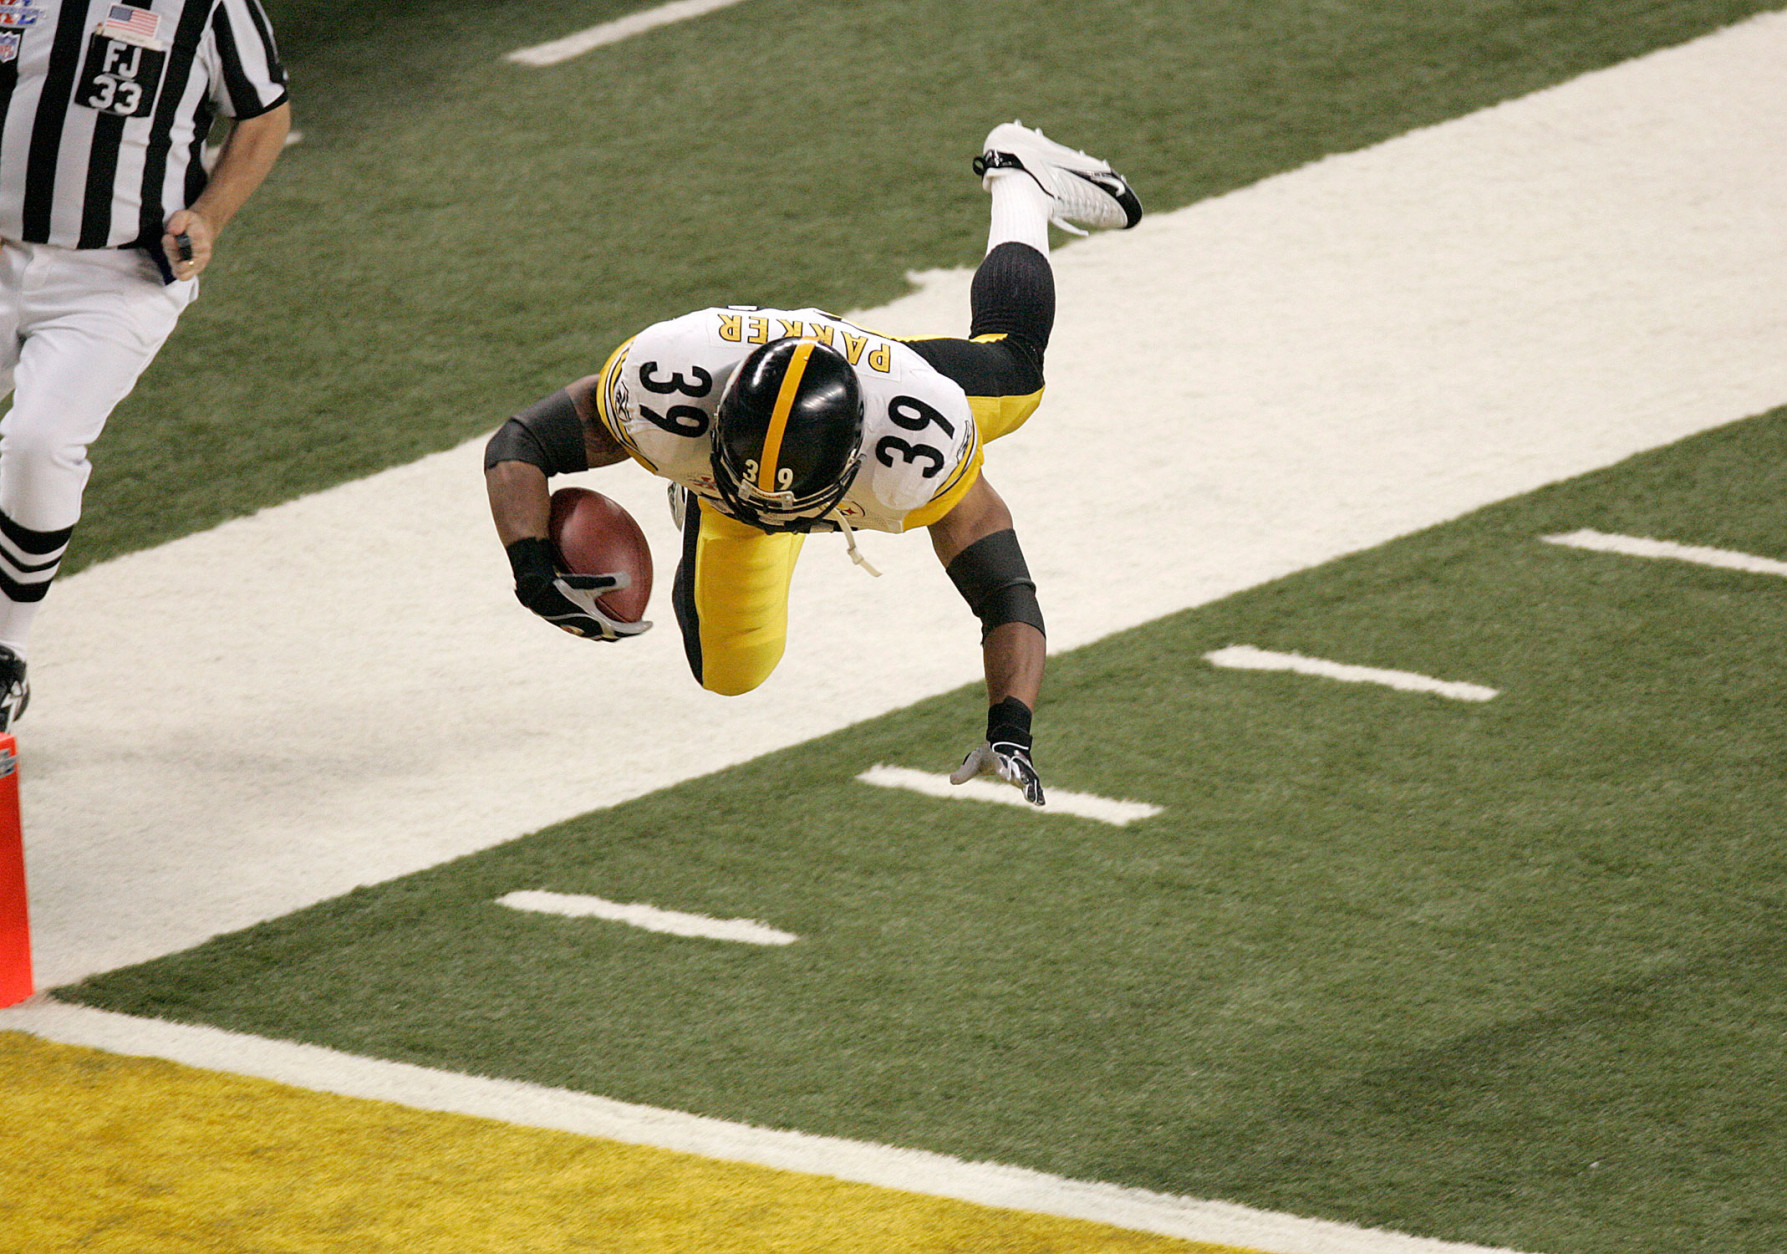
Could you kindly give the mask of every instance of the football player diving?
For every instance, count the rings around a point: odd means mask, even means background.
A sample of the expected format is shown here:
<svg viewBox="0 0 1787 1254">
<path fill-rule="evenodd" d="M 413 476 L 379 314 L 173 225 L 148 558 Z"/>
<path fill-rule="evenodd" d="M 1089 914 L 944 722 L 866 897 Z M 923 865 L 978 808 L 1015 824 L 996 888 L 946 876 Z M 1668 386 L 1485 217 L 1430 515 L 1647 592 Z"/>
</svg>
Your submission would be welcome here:
<svg viewBox="0 0 1787 1254">
<path fill-rule="evenodd" d="M 806 534 L 841 531 L 855 559 L 854 530 L 905 531 L 924 527 L 949 577 L 980 621 L 989 707 L 985 738 L 951 776 L 957 784 L 984 773 L 1018 786 L 1031 804 L 1045 803 L 1032 755 L 1032 719 L 1045 666 L 1044 621 L 1008 508 L 981 472 L 983 445 L 1017 430 L 1038 406 L 1055 307 L 1048 225 L 1128 228 L 1143 215 L 1136 195 L 1110 166 L 1013 122 L 994 128 L 973 164 L 993 202 L 988 250 L 972 281 L 970 338 L 897 339 L 876 334 L 816 309 L 712 308 L 653 325 L 616 349 L 601 370 L 515 414 L 490 440 L 484 461 L 489 503 L 524 606 L 554 625 L 592 640 L 617 641 L 649 627 L 604 614 L 597 597 L 619 585 L 616 577 L 560 571 L 549 535 L 549 477 L 632 460 L 669 481 L 683 536 L 672 599 L 692 673 L 705 688 L 728 696 L 751 691 L 771 674 L 785 650 L 788 586 Z"/>
</svg>

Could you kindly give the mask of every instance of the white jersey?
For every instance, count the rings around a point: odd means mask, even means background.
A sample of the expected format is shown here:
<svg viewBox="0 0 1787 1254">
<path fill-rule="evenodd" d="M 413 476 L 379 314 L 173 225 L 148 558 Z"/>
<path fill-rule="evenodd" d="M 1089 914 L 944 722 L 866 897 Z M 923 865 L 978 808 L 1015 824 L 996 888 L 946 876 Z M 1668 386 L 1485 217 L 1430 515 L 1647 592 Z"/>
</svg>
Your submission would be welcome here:
<svg viewBox="0 0 1787 1254">
<path fill-rule="evenodd" d="M 760 346 L 782 338 L 809 338 L 840 351 L 856 370 L 865 404 L 861 468 L 838 508 L 852 527 L 899 533 L 912 523 L 924 526 L 971 485 L 980 463 L 980 439 L 965 392 L 905 344 L 868 331 L 817 309 L 785 310 L 738 306 L 703 310 L 651 326 L 618 349 L 605 366 L 597 396 L 601 420 L 618 441 L 650 471 L 682 485 L 725 513 L 712 473 L 713 419 L 728 381 L 741 362 Z"/>
</svg>

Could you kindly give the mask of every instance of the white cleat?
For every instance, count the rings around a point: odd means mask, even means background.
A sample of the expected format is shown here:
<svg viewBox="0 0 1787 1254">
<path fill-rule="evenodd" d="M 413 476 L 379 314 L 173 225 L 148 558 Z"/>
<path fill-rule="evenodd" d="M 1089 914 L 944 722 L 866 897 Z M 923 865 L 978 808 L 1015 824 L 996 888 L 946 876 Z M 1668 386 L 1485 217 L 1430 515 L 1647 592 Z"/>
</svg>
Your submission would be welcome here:
<svg viewBox="0 0 1787 1254">
<path fill-rule="evenodd" d="M 1051 219 L 1056 226 L 1075 234 L 1086 235 L 1075 223 L 1090 227 L 1127 229 L 1137 224 L 1143 215 L 1141 204 L 1126 180 L 1103 161 L 1050 140 L 1039 131 L 1015 122 L 996 126 L 987 137 L 983 152 L 972 161 L 976 173 L 983 176 L 983 188 L 1004 171 L 1017 171 L 1031 176 L 1054 203 Z"/>
</svg>

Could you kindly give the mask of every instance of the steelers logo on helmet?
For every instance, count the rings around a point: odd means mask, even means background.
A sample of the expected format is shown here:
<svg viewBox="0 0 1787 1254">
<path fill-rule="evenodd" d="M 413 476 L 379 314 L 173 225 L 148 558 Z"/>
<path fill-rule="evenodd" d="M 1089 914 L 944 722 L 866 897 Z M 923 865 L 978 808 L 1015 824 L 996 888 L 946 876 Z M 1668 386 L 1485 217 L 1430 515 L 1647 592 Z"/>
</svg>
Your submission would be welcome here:
<svg viewBox="0 0 1787 1254">
<path fill-rule="evenodd" d="M 780 339 L 753 351 L 733 374 L 719 403 L 713 440 L 712 469 L 717 489 L 728 511 L 742 521 L 772 531 L 807 531 L 838 507 L 859 468 L 864 402 L 856 373 L 840 352 L 809 339 Z"/>
</svg>

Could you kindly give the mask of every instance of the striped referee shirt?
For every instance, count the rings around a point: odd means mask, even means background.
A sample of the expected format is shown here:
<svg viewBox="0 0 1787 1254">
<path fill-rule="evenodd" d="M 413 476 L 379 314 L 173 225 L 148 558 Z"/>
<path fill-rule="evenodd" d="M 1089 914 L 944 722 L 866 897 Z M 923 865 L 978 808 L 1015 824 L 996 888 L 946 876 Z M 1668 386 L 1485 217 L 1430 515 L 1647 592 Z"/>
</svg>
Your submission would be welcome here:
<svg viewBox="0 0 1787 1254">
<path fill-rule="evenodd" d="M 168 215 L 191 204 L 205 188 L 204 143 L 217 114 L 241 120 L 264 113 L 286 101 L 286 81 L 268 21 L 256 0 L 0 0 L 0 238 L 81 249 L 158 245 Z"/>
</svg>

